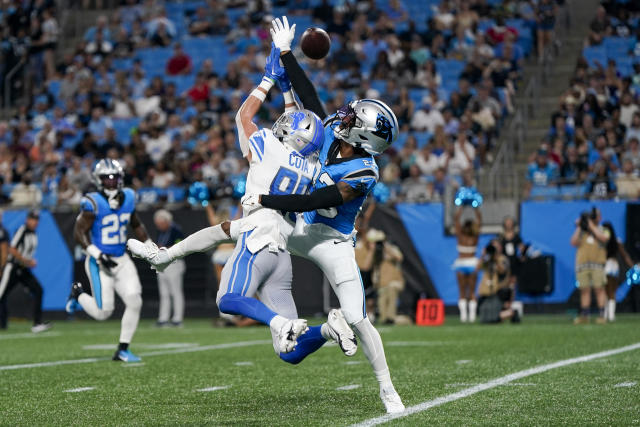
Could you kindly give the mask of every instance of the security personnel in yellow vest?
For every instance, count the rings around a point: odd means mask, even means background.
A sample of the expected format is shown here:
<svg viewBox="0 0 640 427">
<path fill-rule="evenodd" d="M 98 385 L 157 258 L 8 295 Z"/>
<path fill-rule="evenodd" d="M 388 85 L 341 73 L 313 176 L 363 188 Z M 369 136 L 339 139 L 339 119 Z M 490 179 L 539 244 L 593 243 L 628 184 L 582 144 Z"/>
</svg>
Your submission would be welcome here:
<svg viewBox="0 0 640 427">
<path fill-rule="evenodd" d="M 577 247 L 576 260 L 576 275 L 577 285 L 580 290 L 580 313 L 573 323 L 578 324 L 588 324 L 591 304 L 591 289 L 594 288 L 599 314 L 596 323 L 606 323 L 604 312 L 606 297 L 605 287 L 606 283 L 605 266 L 607 257 L 606 246 L 610 236 L 608 230 L 600 225 L 601 214 L 598 208 L 594 207 L 588 212 L 583 212 L 576 222 L 576 228 L 570 241 L 573 246 Z"/>
</svg>

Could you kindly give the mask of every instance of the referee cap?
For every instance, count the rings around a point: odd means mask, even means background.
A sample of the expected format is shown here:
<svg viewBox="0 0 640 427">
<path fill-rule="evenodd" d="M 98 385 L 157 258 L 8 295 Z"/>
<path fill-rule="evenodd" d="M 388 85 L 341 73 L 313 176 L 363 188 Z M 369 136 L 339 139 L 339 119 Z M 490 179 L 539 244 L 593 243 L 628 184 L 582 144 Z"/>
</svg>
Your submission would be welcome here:
<svg viewBox="0 0 640 427">
<path fill-rule="evenodd" d="M 32 209 L 28 212 L 27 217 L 27 218 L 40 219 L 40 211 L 37 209 Z"/>
</svg>

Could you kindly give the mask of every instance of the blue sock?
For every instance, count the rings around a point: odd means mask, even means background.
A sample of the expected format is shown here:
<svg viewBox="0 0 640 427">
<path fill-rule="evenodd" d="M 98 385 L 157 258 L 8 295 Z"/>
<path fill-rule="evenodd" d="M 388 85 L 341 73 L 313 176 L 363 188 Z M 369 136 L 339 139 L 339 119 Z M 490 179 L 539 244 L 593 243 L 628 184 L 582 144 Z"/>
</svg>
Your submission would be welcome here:
<svg viewBox="0 0 640 427">
<path fill-rule="evenodd" d="M 280 358 L 286 362 L 293 364 L 298 364 L 308 355 L 318 350 L 327 340 L 321 335 L 321 325 L 319 326 L 311 326 L 308 331 L 297 339 L 298 343 L 294 351 L 287 353 L 280 353 Z"/>
<path fill-rule="evenodd" d="M 228 314 L 242 315 L 250 318 L 269 326 L 270 322 L 277 314 L 271 310 L 265 305 L 257 299 L 243 296 L 238 294 L 228 293 L 221 297 L 218 306 L 221 312 Z"/>
</svg>

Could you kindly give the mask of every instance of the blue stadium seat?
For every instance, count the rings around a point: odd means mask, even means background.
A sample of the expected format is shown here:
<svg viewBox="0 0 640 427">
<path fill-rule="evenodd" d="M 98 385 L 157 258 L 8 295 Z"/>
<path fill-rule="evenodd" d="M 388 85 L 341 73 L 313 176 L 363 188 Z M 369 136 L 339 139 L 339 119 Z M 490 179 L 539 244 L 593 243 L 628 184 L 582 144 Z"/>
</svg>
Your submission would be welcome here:
<svg viewBox="0 0 640 427">
<path fill-rule="evenodd" d="M 457 80 L 459 76 L 465 68 L 465 62 L 463 61 L 451 59 L 435 59 L 435 64 L 437 72 L 441 75 L 444 80 L 445 77 L 450 78 L 454 78 Z"/>
<path fill-rule="evenodd" d="M 433 134 L 427 131 L 422 131 L 424 132 L 414 132 L 412 133 L 413 135 L 416 139 L 418 148 L 421 148 L 429 143 L 433 137 Z"/>
<path fill-rule="evenodd" d="M 409 90 L 409 98 L 416 104 L 416 108 L 420 108 L 423 102 L 423 98 L 429 94 L 428 90 L 423 89 L 419 89 L 413 88 Z"/>
<path fill-rule="evenodd" d="M 619 73 L 624 77 L 628 77 L 634 73 L 633 64 L 636 62 L 640 62 L 640 58 L 632 56 L 626 56 L 615 59 L 616 63 L 616 68 Z"/>
<path fill-rule="evenodd" d="M 385 90 L 387 82 L 384 80 L 372 80 L 370 83 L 371 88 L 372 88 L 380 92 L 381 94 L 385 92 Z"/>
<path fill-rule="evenodd" d="M 48 86 L 47 88 L 49 93 L 57 100 L 59 96 L 61 82 L 58 80 L 51 80 L 48 82 Z"/>
<path fill-rule="evenodd" d="M 138 127 L 140 122 L 140 118 L 135 117 L 128 119 L 113 119 L 113 127 L 116 134 L 116 139 L 124 145 L 128 145 L 130 142 L 130 134 L 132 129 Z"/>
<path fill-rule="evenodd" d="M 559 187 L 559 193 L 560 197 L 565 198 L 572 199 L 583 198 L 586 194 L 586 186 L 577 184 L 575 185 L 563 185 Z"/>
<path fill-rule="evenodd" d="M 560 193 L 558 187 L 554 185 L 549 186 L 533 186 L 530 193 L 530 198 L 551 199 L 559 197 Z"/>
<path fill-rule="evenodd" d="M 591 47 L 585 47 L 582 52 L 583 56 L 588 63 L 589 67 L 593 68 L 597 68 L 596 63 L 599 63 L 602 67 L 606 67 L 607 63 L 607 56 L 605 48 L 601 46 L 595 46 Z"/>
<path fill-rule="evenodd" d="M 404 146 L 408 138 L 409 134 L 406 132 L 400 132 L 396 140 L 393 144 L 393 148 L 394 147 L 398 150 L 402 149 Z"/>
</svg>

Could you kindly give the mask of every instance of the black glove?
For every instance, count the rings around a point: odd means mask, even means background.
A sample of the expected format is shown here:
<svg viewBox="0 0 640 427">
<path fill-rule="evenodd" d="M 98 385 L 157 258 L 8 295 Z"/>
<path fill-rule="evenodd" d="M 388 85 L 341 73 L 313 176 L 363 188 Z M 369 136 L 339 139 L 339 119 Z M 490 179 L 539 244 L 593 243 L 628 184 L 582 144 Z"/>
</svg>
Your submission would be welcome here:
<svg viewBox="0 0 640 427">
<path fill-rule="evenodd" d="M 113 260 L 110 255 L 105 254 L 101 252 L 99 259 L 97 260 L 100 265 L 110 272 L 113 268 L 117 267 L 118 263 Z"/>
</svg>

